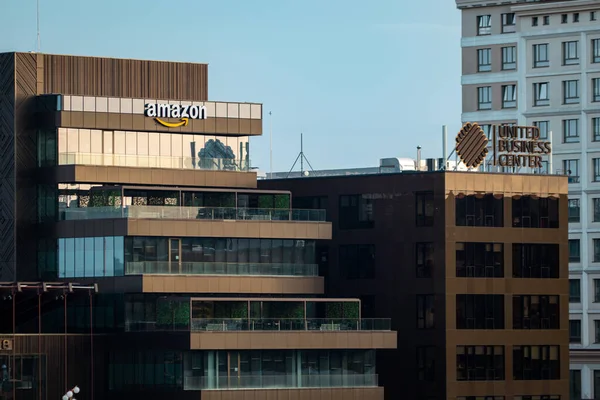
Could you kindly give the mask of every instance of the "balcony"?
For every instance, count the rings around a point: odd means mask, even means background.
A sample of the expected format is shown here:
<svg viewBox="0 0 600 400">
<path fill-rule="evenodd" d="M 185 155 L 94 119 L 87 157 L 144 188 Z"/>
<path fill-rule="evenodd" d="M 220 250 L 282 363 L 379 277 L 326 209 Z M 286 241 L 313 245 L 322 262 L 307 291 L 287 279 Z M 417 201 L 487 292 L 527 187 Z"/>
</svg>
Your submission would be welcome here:
<svg viewBox="0 0 600 400">
<path fill-rule="evenodd" d="M 125 275 L 163 274 L 168 275 L 224 275 L 255 276 L 291 276 L 318 277 L 318 264 L 265 263 L 243 263 L 221 262 L 177 262 L 145 261 L 143 262 L 125 262 Z"/>
<path fill-rule="evenodd" d="M 184 390 L 203 390 L 207 389 L 214 390 L 248 389 L 270 389 L 293 388 L 325 388 L 348 387 L 374 387 L 378 386 L 378 375 L 374 374 L 357 374 L 349 373 L 344 375 L 312 374 L 307 375 L 298 373 L 296 374 L 268 375 L 244 375 L 241 372 L 240 375 L 217 377 L 218 376 L 208 377 L 185 377 L 184 382 Z"/>
<path fill-rule="evenodd" d="M 58 165 L 76 165 L 99 166 L 122 167 L 151 168 L 155 168 L 185 170 L 202 170 L 246 172 L 252 170 L 249 159 L 221 158 L 160 156 L 140 155 L 107 154 L 103 153 L 60 153 L 58 156 Z"/>
<path fill-rule="evenodd" d="M 197 219 L 208 220 L 231 220 L 254 221 L 292 221 L 325 222 L 325 210 L 310 209 L 306 210 L 300 209 L 273 209 L 251 208 L 219 207 L 190 207 L 168 206 L 135 206 L 109 207 L 72 207 L 64 208 L 59 211 L 61 220 L 119 219 L 152 219 L 191 220 Z"/>
<path fill-rule="evenodd" d="M 262 319 L 191 319 L 191 331 L 196 332 L 233 331 L 323 331 L 327 332 L 332 331 L 391 331 L 391 319 L 334 319 L 324 318 L 302 319 Z"/>
<path fill-rule="evenodd" d="M 391 331 L 391 319 L 343 319 L 321 318 L 297 319 L 273 318 L 237 319 L 199 319 L 193 318 L 190 326 L 170 323 L 164 324 L 152 321 L 126 321 L 125 330 L 129 332 L 185 331 L 198 332 L 258 332 L 262 331 L 271 332 L 316 331 L 320 332 L 347 331 L 365 331 L 369 332 L 378 331 Z"/>
</svg>

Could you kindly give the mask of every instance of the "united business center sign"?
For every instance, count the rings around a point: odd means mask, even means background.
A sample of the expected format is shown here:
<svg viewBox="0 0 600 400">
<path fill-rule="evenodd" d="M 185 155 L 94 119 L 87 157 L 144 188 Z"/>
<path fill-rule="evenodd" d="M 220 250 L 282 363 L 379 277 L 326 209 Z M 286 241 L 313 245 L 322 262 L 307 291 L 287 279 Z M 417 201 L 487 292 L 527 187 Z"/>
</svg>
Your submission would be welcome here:
<svg viewBox="0 0 600 400">
<path fill-rule="evenodd" d="M 456 152 L 463 163 L 469 168 L 476 168 L 484 162 L 487 157 L 491 146 L 492 160 L 492 165 L 496 166 L 509 167 L 542 168 L 542 157 L 551 154 L 551 142 L 541 139 L 539 128 L 535 126 L 490 125 L 490 139 L 478 123 L 465 123 L 456 137 Z"/>
<path fill-rule="evenodd" d="M 191 105 L 148 103 L 150 104 L 145 104 L 144 116 L 154 118 L 156 122 L 164 126 L 173 128 L 187 125 L 190 119 L 195 119 L 202 120 L 207 118 L 206 106 Z M 175 123 L 164 121 L 165 118 L 170 118 L 179 119 L 179 121 Z"/>
</svg>

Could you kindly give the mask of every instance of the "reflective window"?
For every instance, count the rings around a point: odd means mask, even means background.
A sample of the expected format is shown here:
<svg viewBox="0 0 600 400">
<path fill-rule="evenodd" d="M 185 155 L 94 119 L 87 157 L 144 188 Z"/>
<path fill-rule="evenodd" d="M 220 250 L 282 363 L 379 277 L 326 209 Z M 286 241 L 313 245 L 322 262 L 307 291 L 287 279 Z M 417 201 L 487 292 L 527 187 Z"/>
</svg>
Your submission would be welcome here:
<svg viewBox="0 0 600 400">
<path fill-rule="evenodd" d="M 58 239 L 58 274 L 60 278 L 116 276 L 123 275 L 124 257 L 123 237 L 111 237 L 65 238 Z"/>
<path fill-rule="evenodd" d="M 131 350 L 129 351 L 114 351 L 109 354 L 108 382 L 111 390 L 150 388 L 163 389 L 167 388 L 183 390 L 291 387 L 362 387 L 377 386 L 375 371 L 375 350 L 301 350 L 185 351 L 143 350 Z"/>
<path fill-rule="evenodd" d="M 45 147 L 38 149 L 40 161 L 56 163 L 56 153 L 58 150 L 58 163 L 147 167 L 216 169 L 233 170 L 247 170 L 250 164 L 249 153 L 249 138 L 245 136 L 238 137 L 173 133 L 138 132 L 130 131 L 108 131 L 84 129 L 58 128 L 58 146 L 55 131 L 49 134 L 43 133 L 44 137 L 53 135 L 54 139 L 45 141 Z"/>
</svg>

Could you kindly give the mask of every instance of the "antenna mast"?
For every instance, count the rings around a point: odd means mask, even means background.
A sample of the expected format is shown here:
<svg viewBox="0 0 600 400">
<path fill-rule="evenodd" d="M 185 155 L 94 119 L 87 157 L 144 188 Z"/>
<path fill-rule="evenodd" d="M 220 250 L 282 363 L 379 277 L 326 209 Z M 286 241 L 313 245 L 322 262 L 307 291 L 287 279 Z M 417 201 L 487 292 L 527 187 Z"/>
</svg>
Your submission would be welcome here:
<svg viewBox="0 0 600 400">
<path fill-rule="evenodd" d="M 307 161 L 306 162 L 310 168 L 310 170 L 314 172 L 314 169 L 305 155 L 303 151 L 303 133 L 301 133 L 301 147 L 300 152 L 298 155 L 286 177 L 287 179 L 294 168 L 299 159 L 300 161 L 301 177 L 305 176 L 304 175 L 304 161 Z"/>
<path fill-rule="evenodd" d="M 37 24 L 37 52 L 39 53 L 41 48 L 40 37 L 40 19 L 39 0 L 37 0 L 36 14 Z"/>
</svg>

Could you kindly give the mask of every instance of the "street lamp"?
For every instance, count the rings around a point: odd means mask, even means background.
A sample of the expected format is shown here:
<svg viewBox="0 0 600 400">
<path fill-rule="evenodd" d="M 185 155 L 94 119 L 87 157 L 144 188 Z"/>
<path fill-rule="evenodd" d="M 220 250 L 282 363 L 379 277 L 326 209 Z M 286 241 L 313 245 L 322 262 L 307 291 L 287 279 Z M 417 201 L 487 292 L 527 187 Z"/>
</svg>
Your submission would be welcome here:
<svg viewBox="0 0 600 400">
<path fill-rule="evenodd" d="M 74 394 L 78 394 L 80 392 L 80 388 L 77 386 L 75 386 L 75 387 L 65 393 L 66 394 L 62 396 L 62 400 L 76 400 L 73 396 Z"/>
</svg>

